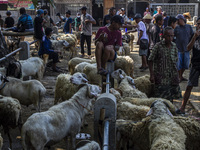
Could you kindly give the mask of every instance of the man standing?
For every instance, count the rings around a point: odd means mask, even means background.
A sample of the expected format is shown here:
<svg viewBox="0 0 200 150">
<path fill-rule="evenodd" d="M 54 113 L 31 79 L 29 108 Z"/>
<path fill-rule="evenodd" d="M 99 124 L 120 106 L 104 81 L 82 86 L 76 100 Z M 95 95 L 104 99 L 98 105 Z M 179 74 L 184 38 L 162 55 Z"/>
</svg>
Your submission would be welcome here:
<svg viewBox="0 0 200 150">
<path fill-rule="evenodd" d="M 44 20 L 46 21 L 43 25 L 43 26 L 46 30 L 47 27 L 50 28 L 52 27 L 51 24 L 54 26 L 56 26 L 56 25 L 52 19 L 48 14 L 48 10 L 46 8 L 44 11 Z"/>
<path fill-rule="evenodd" d="M 187 79 L 183 77 L 184 70 L 189 68 L 190 58 L 190 54 L 188 50 L 187 52 L 187 46 L 190 40 L 192 35 L 193 35 L 193 30 L 191 26 L 185 23 L 185 19 L 183 15 L 179 14 L 178 16 L 177 14 L 178 25 L 175 29 L 174 32 L 176 39 L 176 44 L 178 48 L 178 69 L 180 82 L 183 81 L 187 81 Z"/>
<path fill-rule="evenodd" d="M 70 33 L 71 35 L 72 31 L 72 18 L 69 16 L 71 16 L 71 12 L 69 9 L 66 13 L 66 18 L 62 19 L 59 13 L 59 15 L 58 15 L 61 21 L 65 22 L 63 30 L 63 32 L 67 34 L 68 33 Z"/>
<path fill-rule="evenodd" d="M 177 49 L 176 44 L 172 42 L 174 34 L 173 28 L 167 26 L 164 30 L 163 40 L 155 45 L 149 57 L 149 63 L 150 77 L 150 81 L 155 84 L 154 89 L 154 97 L 159 97 L 167 99 L 173 102 L 173 99 L 181 97 L 181 90 L 180 92 L 178 73 L 176 64 L 178 60 Z"/>
<path fill-rule="evenodd" d="M 188 83 L 183 99 L 181 107 L 175 112 L 178 114 L 185 114 L 185 109 L 186 105 L 191 93 L 193 86 L 198 86 L 198 81 L 200 74 L 200 16 L 197 20 L 197 26 L 196 33 L 193 35 L 191 40 L 187 47 L 188 52 L 189 51 L 192 49 L 193 54 L 192 57 L 191 62 L 192 66 L 190 70 L 189 80 Z"/>
<path fill-rule="evenodd" d="M 142 61 L 142 66 L 140 67 L 141 71 L 146 71 L 144 70 L 148 69 L 147 61 L 146 58 L 148 54 L 148 43 L 149 41 L 148 36 L 146 32 L 146 27 L 145 25 L 141 20 L 142 17 L 141 14 L 136 14 L 134 18 L 135 18 L 135 20 L 138 25 L 138 38 L 137 45 L 140 45 L 139 52 L 140 57 L 141 55 Z"/>
<path fill-rule="evenodd" d="M 47 22 L 43 19 L 44 15 L 44 11 L 41 9 L 40 9 L 37 11 L 37 15 L 35 19 L 34 20 L 34 38 L 38 40 L 36 44 L 36 49 L 39 50 L 41 42 L 42 42 L 42 39 L 44 35 L 43 27 L 42 27 L 44 22 Z"/>
<path fill-rule="evenodd" d="M 99 28 L 95 40 L 96 48 L 95 53 L 96 57 L 98 74 L 105 75 L 109 72 L 106 70 L 105 69 L 106 62 L 109 60 L 113 60 L 113 62 L 116 58 L 117 57 L 116 52 L 122 44 L 122 40 L 121 33 L 119 30 L 123 22 L 122 17 L 118 15 L 116 15 L 111 18 L 111 23 L 107 28 L 107 26 Z"/>
<path fill-rule="evenodd" d="M 111 7 L 109 10 L 109 14 L 104 16 L 103 24 L 104 26 L 107 25 L 109 26 L 110 25 L 110 21 L 112 17 L 116 14 L 116 10 L 115 7 Z"/>
<path fill-rule="evenodd" d="M 85 6 L 80 9 L 82 13 L 81 18 L 81 26 L 80 24 L 81 30 L 81 55 L 82 53 L 81 57 L 84 57 L 84 43 L 86 39 L 88 50 L 88 57 L 90 57 L 91 53 L 91 42 L 92 28 L 92 24 L 96 24 L 96 22 L 92 16 L 90 14 L 86 13 L 87 8 Z"/>
<path fill-rule="evenodd" d="M 161 15 L 157 15 L 155 19 L 156 19 L 156 24 L 152 27 L 151 32 L 152 36 L 151 34 L 152 40 L 152 44 L 151 42 L 150 50 L 152 50 L 155 44 L 161 41 L 162 31 L 163 20 L 163 16 Z"/>
</svg>

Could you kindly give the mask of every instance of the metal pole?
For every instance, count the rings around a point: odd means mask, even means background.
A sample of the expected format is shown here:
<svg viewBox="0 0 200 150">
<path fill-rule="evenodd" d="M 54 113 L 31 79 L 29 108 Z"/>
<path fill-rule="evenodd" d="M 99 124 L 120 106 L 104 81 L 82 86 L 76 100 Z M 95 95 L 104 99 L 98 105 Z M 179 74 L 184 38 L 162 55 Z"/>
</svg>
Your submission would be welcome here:
<svg viewBox="0 0 200 150">
<path fill-rule="evenodd" d="M 103 146 L 103 150 L 109 150 L 109 120 L 106 120 L 104 126 L 104 137 Z"/>
<path fill-rule="evenodd" d="M 109 84 L 110 86 L 109 78 L 110 74 L 108 73 L 106 77 L 106 93 L 109 93 Z"/>
<path fill-rule="evenodd" d="M 28 44 L 31 45 L 38 41 L 39 40 L 35 40 L 31 42 Z"/>
<path fill-rule="evenodd" d="M 21 47 L 12 52 L 1 58 L 0 57 L 0 62 L 4 60 L 8 57 L 9 57 L 14 54 L 23 49 Z M 39 40 L 35 40 L 32 42 L 28 44 L 31 45 L 38 41 Z"/>
<path fill-rule="evenodd" d="M 0 62 L 4 60 L 8 57 L 16 53 L 21 50 L 23 49 L 21 48 L 19 48 L 14 51 L 8 54 L 4 57 L 0 59 Z"/>
</svg>

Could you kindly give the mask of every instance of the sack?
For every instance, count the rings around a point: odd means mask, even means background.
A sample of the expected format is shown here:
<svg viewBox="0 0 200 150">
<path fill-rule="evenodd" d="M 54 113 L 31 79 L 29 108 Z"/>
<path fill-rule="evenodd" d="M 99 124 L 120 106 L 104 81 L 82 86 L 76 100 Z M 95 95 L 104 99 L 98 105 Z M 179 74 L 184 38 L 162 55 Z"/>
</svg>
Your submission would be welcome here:
<svg viewBox="0 0 200 150">
<path fill-rule="evenodd" d="M 141 39 L 140 42 L 140 49 L 146 50 L 147 48 L 148 50 L 148 40 L 146 39 Z"/>
</svg>

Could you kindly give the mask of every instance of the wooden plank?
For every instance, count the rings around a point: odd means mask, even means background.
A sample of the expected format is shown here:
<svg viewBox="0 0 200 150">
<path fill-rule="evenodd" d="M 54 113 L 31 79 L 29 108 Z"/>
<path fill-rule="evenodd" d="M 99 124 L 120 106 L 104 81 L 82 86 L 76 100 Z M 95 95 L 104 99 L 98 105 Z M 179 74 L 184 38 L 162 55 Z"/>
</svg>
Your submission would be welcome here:
<svg viewBox="0 0 200 150">
<path fill-rule="evenodd" d="M 6 31 L 2 31 L 2 34 L 5 36 L 23 36 L 34 35 L 34 32 L 20 32 Z"/>
</svg>

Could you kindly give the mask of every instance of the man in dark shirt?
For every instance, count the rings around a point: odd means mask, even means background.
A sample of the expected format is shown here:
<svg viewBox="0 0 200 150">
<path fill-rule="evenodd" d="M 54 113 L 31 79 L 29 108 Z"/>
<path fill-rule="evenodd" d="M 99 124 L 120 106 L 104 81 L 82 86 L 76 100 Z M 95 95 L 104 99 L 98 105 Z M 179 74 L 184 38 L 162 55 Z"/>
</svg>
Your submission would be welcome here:
<svg viewBox="0 0 200 150">
<path fill-rule="evenodd" d="M 189 68 L 190 60 L 190 54 L 187 49 L 187 46 L 190 40 L 192 35 L 193 35 L 193 30 L 191 26 L 185 23 L 185 19 L 183 15 L 182 14 L 178 14 L 180 15 L 177 15 L 178 25 L 175 29 L 174 32 L 174 34 L 176 38 L 176 43 L 178 50 L 178 67 L 180 83 L 182 81 L 187 81 L 187 79 L 183 77 L 184 70 Z"/>
<path fill-rule="evenodd" d="M 44 36 L 44 32 L 42 27 L 44 22 L 45 22 L 43 18 L 44 14 L 44 11 L 41 9 L 40 8 L 37 12 L 37 15 L 34 21 L 34 38 L 38 40 L 36 45 L 36 49 L 39 50 L 41 41 L 42 41 L 42 37 Z"/>
<path fill-rule="evenodd" d="M 14 26 L 14 20 L 11 16 L 10 18 L 11 14 L 11 12 L 9 11 L 6 12 L 7 17 L 5 19 L 5 26 L 4 24 L 5 28 L 9 28 Z"/>
<path fill-rule="evenodd" d="M 196 32 L 192 37 L 189 44 L 187 45 L 187 49 L 189 52 L 192 48 L 193 55 L 192 56 L 191 62 L 192 66 L 190 72 L 188 84 L 184 95 L 181 107 L 175 112 L 178 114 L 185 114 L 185 109 L 186 105 L 191 93 L 192 89 L 194 86 L 198 86 L 198 80 L 200 76 L 200 16 L 197 20 L 197 27 Z"/>
<path fill-rule="evenodd" d="M 66 18 L 62 19 L 61 16 L 59 16 L 60 20 L 64 22 L 65 22 L 64 27 L 63 29 L 64 33 L 72 33 L 72 18 L 69 16 L 71 16 L 71 12 L 69 9 L 66 13 Z"/>
<path fill-rule="evenodd" d="M 156 19 L 156 24 L 152 27 L 151 31 L 152 35 L 151 34 L 152 40 L 152 42 L 150 46 L 150 50 L 152 50 L 155 44 L 161 41 L 161 37 L 162 33 L 161 35 L 162 31 L 163 19 L 162 15 L 157 15 L 155 19 Z"/>
<path fill-rule="evenodd" d="M 116 11 L 115 7 L 111 7 L 109 10 L 109 14 L 104 16 L 103 25 L 106 26 L 104 25 L 109 25 L 110 23 L 111 18 L 116 14 Z"/>
<path fill-rule="evenodd" d="M 44 12 L 42 9 L 40 9 L 37 11 L 37 15 L 34 21 L 34 37 L 37 39 L 42 40 L 42 38 L 44 34 L 44 32 L 42 26 L 44 19 L 43 20 Z"/>
</svg>

